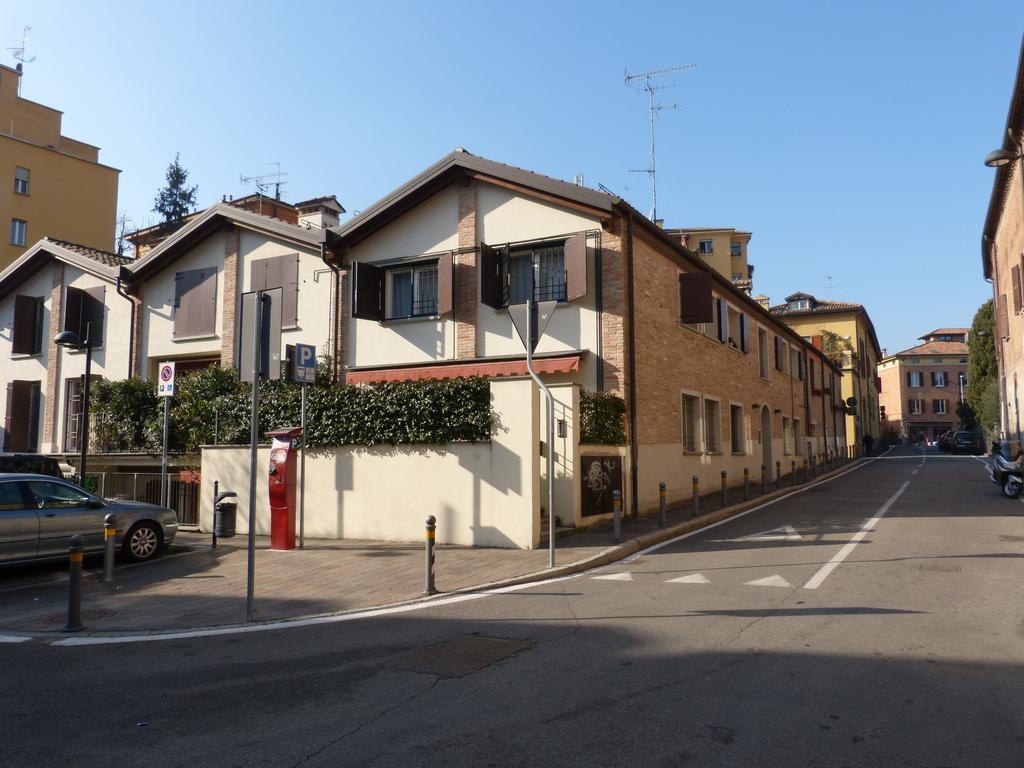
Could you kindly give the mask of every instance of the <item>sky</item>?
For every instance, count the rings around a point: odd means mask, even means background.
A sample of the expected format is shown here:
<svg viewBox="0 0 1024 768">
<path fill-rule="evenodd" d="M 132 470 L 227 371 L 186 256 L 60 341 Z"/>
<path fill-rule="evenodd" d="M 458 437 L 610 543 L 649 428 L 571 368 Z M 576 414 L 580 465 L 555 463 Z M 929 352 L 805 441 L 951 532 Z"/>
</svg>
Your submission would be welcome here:
<svg viewBox="0 0 1024 768">
<path fill-rule="evenodd" d="M 64 111 L 63 134 L 101 147 L 101 162 L 121 169 L 118 208 L 138 227 L 157 222 L 152 203 L 177 152 L 197 187 L 199 207 L 254 191 L 239 178 L 284 171 L 282 196 L 290 202 L 333 193 L 350 212 L 360 211 L 458 146 L 485 157 L 568 180 L 581 173 L 587 186 L 604 185 L 643 212 L 651 212 L 650 179 L 638 170 L 649 165 L 647 96 L 624 82 L 624 74 L 695 64 L 663 78 L 657 117 L 658 213 L 668 227 L 732 227 L 750 231 L 755 290 L 777 303 L 794 291 L 865 305 L 889 353 L 912 346 L 933 328 L 967 326 L 992 290 L 982 277 L 980 238 L 995 173 L 981 162 L 990 150 L 1000 147 L 1024 28 L 1024 4 L 1018 0 L 758 1 L 738 2 L 429 2 L 53 2 L 49 0 L 0 0 L 0 61 L 9 65 L 24 26 L 31 26 L 22 96 Z"/>
</svg>

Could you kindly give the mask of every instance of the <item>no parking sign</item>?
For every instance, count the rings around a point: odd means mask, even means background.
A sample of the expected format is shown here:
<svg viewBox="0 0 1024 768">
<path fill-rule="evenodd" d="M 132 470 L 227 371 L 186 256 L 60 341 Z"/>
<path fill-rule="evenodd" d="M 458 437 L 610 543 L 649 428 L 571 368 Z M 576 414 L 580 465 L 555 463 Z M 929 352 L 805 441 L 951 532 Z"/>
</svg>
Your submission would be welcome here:
<svg viewBox="0 0 1024 768">
<path fill-rule="evenodd" d="M 175 371 L 175 362 L 161 362 L 158 367 L 158 396 L 167 397 L 171 397 L 174 393 Z"/>
</svg>

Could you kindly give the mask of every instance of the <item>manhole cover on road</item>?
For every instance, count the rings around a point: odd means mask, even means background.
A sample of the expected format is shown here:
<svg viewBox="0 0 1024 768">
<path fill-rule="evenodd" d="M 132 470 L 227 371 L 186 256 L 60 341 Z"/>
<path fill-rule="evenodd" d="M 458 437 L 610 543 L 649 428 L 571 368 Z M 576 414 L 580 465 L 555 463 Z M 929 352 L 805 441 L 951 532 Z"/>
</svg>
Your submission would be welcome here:
<svg viewBox="0 0 1024 768">
<path fill-rule="evenodd" d="M 398 669 L 432 675 L 443 678 L 459 678 L 488 667 L 535 645 L 529 640 L 503 638 L 474 635 L 460 635 L 453 638 L 401 654 L 391 666 Z"/>
<path fill-rule="evenodd" d="M 92 610 L 83 610 L 81 613 L 81 618 L 83 622 L 94 621 L 112 616 L 116 613 L 112 610 L 98 609 Z M 66 613 L 60 613 L 51 615 L 45 618 L 47 622 L 55 624 L 65 624 L 68 618 Z"/>
<path fill-rule="evenodd" d="M 957 573 L 961 572 L 961 567 L 941 564 L 927 564 L 919 566 L 919 570 L 929 572 Z"/>
</svg>

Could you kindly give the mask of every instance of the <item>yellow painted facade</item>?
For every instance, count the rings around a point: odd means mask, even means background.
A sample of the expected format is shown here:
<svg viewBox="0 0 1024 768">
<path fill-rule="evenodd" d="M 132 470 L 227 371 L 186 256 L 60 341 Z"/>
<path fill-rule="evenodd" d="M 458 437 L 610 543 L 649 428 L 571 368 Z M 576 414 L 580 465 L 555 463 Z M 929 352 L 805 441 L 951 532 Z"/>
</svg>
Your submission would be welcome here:
<svg viewBox="0 0 1024 768">
<path fill-rule="evenodd" d="M 114 240 L 119 170 L 98 163 L 99 148 L 61 135 L 61 112 L 20 97 L 18 93 L 19 72 L 0 65 L 0 270 L 4 269 L 42 237 L 61 239 L 108 251 L 114 248 Z"/>
</svg>

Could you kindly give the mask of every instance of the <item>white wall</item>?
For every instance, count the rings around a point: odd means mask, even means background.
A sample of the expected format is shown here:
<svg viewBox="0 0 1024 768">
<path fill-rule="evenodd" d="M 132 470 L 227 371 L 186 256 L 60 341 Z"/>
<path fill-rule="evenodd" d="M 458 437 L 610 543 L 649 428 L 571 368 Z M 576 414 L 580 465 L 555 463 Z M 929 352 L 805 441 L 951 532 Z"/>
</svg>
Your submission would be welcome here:
<svg viewBox="0 0 1024 768">
<path fill-rule="evenodd" d="M 47 350 L 49 338 L 52 278 L 52 263 L 48 263 L 28 278 L 15 290 L 0 300 L 0 410 L 0 448 L 5 438 L 3 426 L 7 408 L 6 395 L 8 383 L 15 380 L 39 381 L 41 389 L 40 409 L 38 430 L 40 451 L 47 449 L 42 443 L 43 434 L 42 423 L 45 407 L 47 380 Z M 11 356 L 15 298 L 18 294 L 44 298 L 42 345 L 41 351 L 35 355 L 23 355 Z"/>
<path fill-rule="evenodd" d="M 410 541 L 422 541 L 426 516 L 436 516 L 438 542 L 482 546 L 530 548 L 539 542 L 539 459 L 535 426 L 539 416 L 538 390 L 531 380 L 493 381 L 491 385 L 492 406 L 497 416 L 490 443 L 406 446 L 345 447 L 309 453 L 306 460 L 305 532 L 308 537 Z M 200 525 L 207 532 L 212 528 L 213 481 L 220 481 L 220 489 L 238 492 L 238 532 L 247 533 L 249 448 L 237 447 L 203 447 Z M 269 532 L 267 473 L 269 448 L 260 449 L 257 464 L 257 533 Z"/>
</svg>

